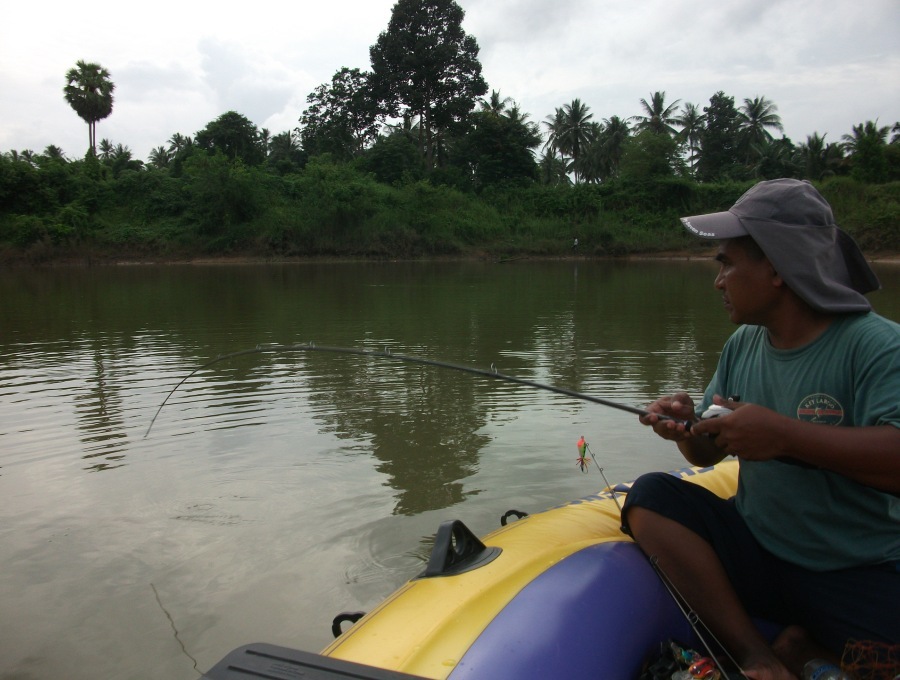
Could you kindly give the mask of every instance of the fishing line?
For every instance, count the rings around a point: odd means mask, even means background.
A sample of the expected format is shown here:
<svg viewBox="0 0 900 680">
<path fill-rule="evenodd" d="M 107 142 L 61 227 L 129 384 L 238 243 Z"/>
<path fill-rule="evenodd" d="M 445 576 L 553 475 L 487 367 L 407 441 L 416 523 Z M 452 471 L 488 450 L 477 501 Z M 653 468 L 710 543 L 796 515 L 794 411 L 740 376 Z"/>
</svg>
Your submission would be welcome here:
<svg viewBox="0 0 900 680">
<path fill-rule="evenodd" d="M 492 364 L 490 370 L 418 357 L 393 353 L 386 349 L 382 351 L 369 349 L 328 346 L 320 346 L 313 343 L 287 344 L 260 344 L 253 348 L 218 356 L 214 359 L 197 367 L 178 382 L 170 391 L 160 405 L 149 425 L 144 437 L 147 437 L 162 409 L 176 390 L 196 373 L 219 362 L 246 355 L 259 353 L 320 352 L 355 355 L 450 369 L 548 391 L 642 416 L 651 415 L 646 409 L 635 407 L 556 386 L 537 382 L 500 373 Z M 661 414 L 656 414 L 660 420 L 673 420 L 684 422 L 675 418 Z"/>
<path fill-rule="evenodd" d="M 585 442 L 585 446 L 586 452 L 590 453 L 593 460 L 608 490 L 609 490 L 621 516 L 622 511 L 622 507 L 619 501 L 615 487 L 611 485 L 605 475 L 603 467 L 599 466 L 596 457 L 590 449 L 590 445 Z"/>
<path fill-rule="evenodd" d="M 736 668 L 742 677 L 747 677 L 743 670 L 727 649 L 716 637 L 691 606 L 660 566 L 656 555 L 649 556 L 649 562 L 664 586 L 706 650 L 710 659 L 714 661 L 720 672 L 725 680 L 730 680 L 729 676 L 715 655 L 711 646 L 707 641 L 700 630 L 700 625 L 705 629 L 715 643 L 722 651 Z"/>
</svg>

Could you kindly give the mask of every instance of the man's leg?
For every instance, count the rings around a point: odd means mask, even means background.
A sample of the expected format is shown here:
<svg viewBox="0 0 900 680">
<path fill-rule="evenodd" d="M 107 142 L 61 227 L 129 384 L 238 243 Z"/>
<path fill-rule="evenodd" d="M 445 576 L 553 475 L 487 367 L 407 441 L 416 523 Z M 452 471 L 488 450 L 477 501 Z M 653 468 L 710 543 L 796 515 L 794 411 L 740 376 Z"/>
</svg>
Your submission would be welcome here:
<svg viewBox="0 0 900 680">
<path fill-rule="evenodd" d="M 762 680 L 790 679 L 794 677 L 776 656 L 743 607 L 719 558 L 708 542 L 682 524 L 639 506 L 627 508 L 627 523 L 631 533 L 642 550 L 649 556 L 655 556 L 662 571 L 675 586 L 690 606 L 735 659 L 747 677 Z"/>
</svg>

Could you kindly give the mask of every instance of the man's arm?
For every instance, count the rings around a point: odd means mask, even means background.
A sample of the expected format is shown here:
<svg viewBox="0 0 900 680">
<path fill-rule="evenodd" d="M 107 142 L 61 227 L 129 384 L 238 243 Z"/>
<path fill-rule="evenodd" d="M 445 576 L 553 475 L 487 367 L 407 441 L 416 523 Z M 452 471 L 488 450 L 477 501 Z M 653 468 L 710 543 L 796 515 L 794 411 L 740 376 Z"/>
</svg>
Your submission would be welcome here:
<svg viewBox="0 0 900 680">
<path fill-rule="evenodd" d="M 721 461 L 728 454 L 714 442 L 713 438 L 692 436 L 685 422 L 692 423 L 692 429 L 697 419 L 692 398 L 686 393 L 680 392 L 669 396 L 660 398 L 647 407 L 649 415 L 639 418 L 643 424 L 651 426 L 657 434 L 665 439 L 675 442 L 682 454 L 689 463 L 703 467 L 713 465 Z M 670 416 L 679 420 L 660 420 L 655 414 Z"/>
<path fill-rule="evenodd" d="M 781 415 L 769 409 L 749 403 L 734 404 L 734 413 L 725 416 L 700 422 L 691 427 L 690 438 L 712 440 L 723 453 L 750 460 L 766 460 L 788 457 L 813 466 L 837 473 L 862 484 L 887 492 L 900 493 L 900 428 L 890 425 L 859 427 L 838 427 L 804 422 Z"/>
</svg>

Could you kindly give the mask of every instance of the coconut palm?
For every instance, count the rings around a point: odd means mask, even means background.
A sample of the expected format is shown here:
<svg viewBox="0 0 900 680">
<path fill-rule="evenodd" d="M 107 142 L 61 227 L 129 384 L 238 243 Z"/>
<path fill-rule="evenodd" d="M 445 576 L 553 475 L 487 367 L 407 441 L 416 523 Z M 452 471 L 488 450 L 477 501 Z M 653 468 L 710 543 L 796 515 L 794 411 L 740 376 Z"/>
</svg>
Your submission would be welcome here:
<svg viewBox="0 0 900 680">
<path fill-rule="evenodd" d="M 95 63 L 88 63 L 80 60 L 76 62 L 76 67 L 69 70 L 66 75 L 67 84 L 64 88 L 64 97 L 76 113 L 80 117 L 89 125 L 89 152 L 94 156 L 96 152 L 96 123 L 110 115 L 113 107 L 113 93 L 115 86 L 110 79 L 110 74 L 106 69 Z"/>
<path fill-rule="evenodd" d="M 851 155 L 862 152 L 867 145 L 881 146 L 887 143 L 887 137 L 890 130 L 889 126 L 878 127 L 877 121 L 868 121 L 852 127 L 852 134 L 846 134 L 842 136 L 843 146 L 846 152 Z"/>
<path fill-rule="evenodd" d="M 545 185 L 563 185 L 570 184 L 571 181 L 568 175 L 569 167 L 566 161 L 555 153 L 552 149 L 547 149 L 541 156 L 538 162 L 540 178 L 541 183 Z"/>
<path fill-rule="evenodd" d="M 678 135 L 678 140 L 686 144 L 688 151 L 688 160 L 692 172 L 699 149 L 699 139 L 705 123 L 705 118 L 699 106 L 688 102 L 683 105 L 680 116 L 682 128 Z"/>
<path fill-rule="evenodd" d="M 782 132 L 783 128 L 780 117 L 777 113 L 777 105 L 764 97 L 758 96 L 753 99 L 745 98 L 743 104 L 738 111 L 738 125 L 739 143 L 748 162 L 753 154 L 753 147 L 760 149 L 773 140 L 773 135 L 769 132 L 769 128 Z"/>
<path fill-rule="evenodd" d="M 501 98 L 500 92 L 496 90 L 492 90 L 489 98 L 483 98 L 479 100 L 481 111 L 489 112 L 499 116 L 507 112 L 510 106 L 516 104 L 511 97 Z"/>
<path fill-rule="evenodd" d="M 112 142 L 107 138 L 103 138 L 99 143 L 99 158 L 103 160 L 110 160 L 113 154 L 115 148 Z"/>
<path fill-rule="evenodd" d="M 151 151 L 148 158 L 150 165 L 160 169 L 167 167 L 174 155 L 172 151 L 163 146 L 158 146 Z"/>
<path fill-rule="evenodd" d="M 579 159 L 592 140 L 594 129 L 589 122 L 593 115 L 589 113 L 590 109 L 577 98 L 557 110 L 551 118 L 549 115 L 545 123 L 549 131 L 547 147 L 563 156 L 571 157 L 575 184 L 579 181 Z"/>
<path fill-rule="evenodd" d="M 192 146 L 193 142 L 192 138 L 189 136 L 185 136 L 179 133 L 175 133 L 169 140 L 169 150 L 174 156 L 184 149 Z"/>
<path fill-rule="evenodd" d="M 676 100 L 669 105 L 665 105 L 665 91 L 658 91 L 651 94 L 650 102 L 642 98 L 640 102 L 645 114 L 633 116 L 629 119 L 636 122 L 635 131 L 640 132 L 646 130 L 659 134 L 667 134 L 673 137 L 678 133 L 673 126 L 681 124 L 681 119 L 675 114 L 680 100 Z"/>
<path fill-rule="evenodd" d="M 877 120 L 863 123 L 852 127 L 852 134 L 842 136 L 843 148 L 850 158 L 852 174 L 863 181 L 875 183 L 885 181 L 888 174 L 888 161 L 886 156 L 887 140 L 890 130 L 889 126 L 878 127 Z"/>
<path fill-rule="evenodd" d="M 593 139 L 582 163 L 583 174 L 586 181 L 600 182 L 618 175 L 619 166 L 624 150 L 625 144 L 630 135 L 630 131 L 627 121 L 616 116 L 612 116 L 601 124 L 595 124 Z"/>
</svg>

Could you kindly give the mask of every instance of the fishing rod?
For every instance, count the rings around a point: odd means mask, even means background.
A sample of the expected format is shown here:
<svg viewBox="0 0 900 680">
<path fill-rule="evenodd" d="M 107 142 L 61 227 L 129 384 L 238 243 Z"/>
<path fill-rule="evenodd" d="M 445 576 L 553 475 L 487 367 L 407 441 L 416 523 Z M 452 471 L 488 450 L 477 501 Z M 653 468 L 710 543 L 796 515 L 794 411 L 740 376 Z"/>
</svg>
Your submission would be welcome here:
<svg viewBox="0 0 900 680">
<path fill-rule="evenodd" d="M 166 396 L 150 423 L 144 437 L 148 436 L 158 416 L 170 398 L 180 386 L 198 372 L 219 362 L 250 354 L 301 352 L 320 352 L 362 356 L 443 368 L 500 380 L 556 393 L 641 416 L 646 416 L 652 414 L 648 410 L 593 396 L 565 388 L 516 377 L 501 373 L 492 364 L 490 370 L 419 357 L 394 353 L 387 349 L 382 351 L 370 349 L 323 346 L 311 342 L 298 344 L 261 344 L 251 348 L 219 356 L 197 367 L 177 383 Z M 661 420 L 672 420 L 683 422 L 673 417 L 662 414 L 655 414 Z"/>
</svg>

